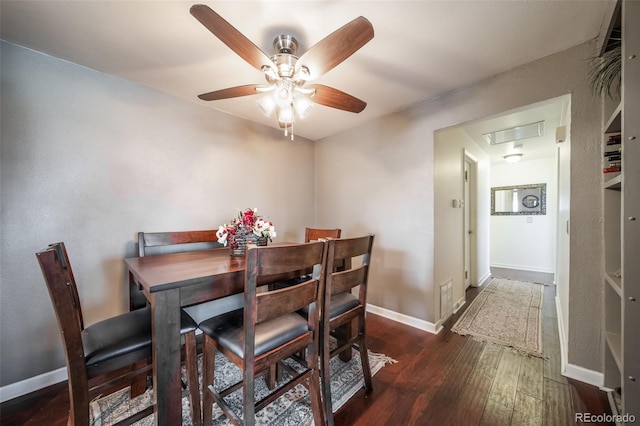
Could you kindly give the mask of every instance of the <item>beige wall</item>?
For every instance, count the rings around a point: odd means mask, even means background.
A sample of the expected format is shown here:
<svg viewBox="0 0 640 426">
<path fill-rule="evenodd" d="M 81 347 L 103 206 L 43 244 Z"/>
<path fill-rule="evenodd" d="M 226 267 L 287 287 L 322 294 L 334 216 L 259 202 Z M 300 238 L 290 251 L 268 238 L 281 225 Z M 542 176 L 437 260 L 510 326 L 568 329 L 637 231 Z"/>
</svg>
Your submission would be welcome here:
<svg viewBox="0 0 640 426">
<path fill-rule="evenodd" d="M 136 232 L 216 228 L 236 215 L 236 208 L 257 207 L 275 223 L 279 241 L 303 241 L 304 227 L 313 223 L 313 144 L 298 137 L 293 144 L 280 131 L 252 124 L 101 73 L 2 42 L 1 242 L 0 331 L 1 387 L 65 366 L 55 317 L 34 253 L 51 242 L 66 241 L 85 312 L 85 321 L 89 324 L 124 311 L 128 305 L 127 285 L 122 258 L 135 255 Z"/>
<path fill-rule="evenodd" d="M 570 279 L 563 306 L 568 306 L 568 362 L 592 371 L 601 371 L 601 274 L 600 195 L 594 198 L 601 179 L 599 146 L 600 116 L 597 99 L 591 96 L 588 83 L 589 59 L 595 52 L 595 43 L 588 43 L 517 68 L 468 88 L 463 88 L 435 100 L 426 102 L 335 136 L 316 142 L 316 219 L 321 224 L 341 226 L 346 237 L 364 231 L 376 232 L 377 237 L 371 281 L 371 304 L 433 324 L 438 321 L 436 282 L 434 275 L 434 161 L 434 133 L 438 130 L 567 94 L 572 95 L 570 211 L 571 226 Z"/>
</svg>

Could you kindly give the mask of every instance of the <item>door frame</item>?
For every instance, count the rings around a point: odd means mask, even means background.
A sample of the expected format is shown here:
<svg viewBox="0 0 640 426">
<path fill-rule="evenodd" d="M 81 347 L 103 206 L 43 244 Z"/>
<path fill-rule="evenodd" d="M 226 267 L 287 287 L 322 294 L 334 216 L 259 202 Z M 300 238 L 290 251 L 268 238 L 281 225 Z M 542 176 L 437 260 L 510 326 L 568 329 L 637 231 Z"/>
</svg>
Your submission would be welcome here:
<svg viewBox="0 0 640 426">
<path fill-rule="evenodd" d="M 464 286 L 465 291 L 470 286 L 475 287 L 479 286 L 477 269 L 478 257 L 477 242 L 478 222 L 477 207 L 478 185 L 477 181 L 478 159 L 470 152 L 466 149 L 463 149 L 463 162 L 462 166 L 463 174 L 462 178 L 463 196 L 463 269 L 462 273 Z"/>
</svg>

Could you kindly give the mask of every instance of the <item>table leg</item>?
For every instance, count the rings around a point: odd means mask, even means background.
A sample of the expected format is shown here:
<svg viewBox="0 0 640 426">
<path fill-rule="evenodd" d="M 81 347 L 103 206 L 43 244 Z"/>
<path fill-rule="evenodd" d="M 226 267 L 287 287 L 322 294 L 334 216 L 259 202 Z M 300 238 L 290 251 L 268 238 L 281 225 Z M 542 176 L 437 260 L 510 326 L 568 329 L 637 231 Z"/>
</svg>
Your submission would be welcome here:
<svg viewBox="0 0 640 426">
<path fill-rule="evenodd" d="M 352 338 L 355 334 L 354 321 L 350 321 L 335 330 L 338 347 L 342 346 Z M 352 349 L 353 348 L 349 347 L 339 354 L 339 358 L 344 362 L 349 362 L 352 357 Z"/>
<path fill-rule="evenodd" d="M 182 411 L 181 396 L 182 392 L 181 379 L 181 368 L 180 311 L 180 298 L 179 289 L 173 289 L 154 293 L 151 299 L 153 330 L 153 381 L 155 412 L 155 425 L 180 425 L 182 421 Z"/>
</svg>

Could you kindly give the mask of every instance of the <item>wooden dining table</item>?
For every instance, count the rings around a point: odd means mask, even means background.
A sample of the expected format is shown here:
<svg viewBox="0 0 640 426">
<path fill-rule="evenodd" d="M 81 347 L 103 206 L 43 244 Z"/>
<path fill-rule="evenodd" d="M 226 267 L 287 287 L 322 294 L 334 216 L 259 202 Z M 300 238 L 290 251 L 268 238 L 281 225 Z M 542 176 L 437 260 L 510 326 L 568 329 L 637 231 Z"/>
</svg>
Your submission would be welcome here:
<svg viewBox="0 0 640 426">
<path fill-rule="evenodd" d="M 228 247 L 218 249 L 130 258 L 125 259 L 131 284 L 139 285 L 150 304 L 152 313 L 153 353 L 153 384 L 156 425 L 180 425 L 182 421 L 182 406 L 180 316 L 181 307 L 195 304 L 243 292 L 244 284 L 245 257 L 231 257 Z"/>
</svg>

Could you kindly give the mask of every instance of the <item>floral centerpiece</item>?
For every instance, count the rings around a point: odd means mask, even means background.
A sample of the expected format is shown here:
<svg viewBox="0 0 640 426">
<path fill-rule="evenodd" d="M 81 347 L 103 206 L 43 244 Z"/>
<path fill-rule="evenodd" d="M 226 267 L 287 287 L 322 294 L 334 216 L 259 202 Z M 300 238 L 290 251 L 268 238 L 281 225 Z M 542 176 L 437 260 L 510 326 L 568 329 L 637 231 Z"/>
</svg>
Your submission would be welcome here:
<svg viewBox="0 0 640 426">
<path fill-rule="evenodd" d="M 272 222 L 268 221 L 263 217 L 258 215 L 257 208 L 252 209 L 246 209 L 238 213 L 238 217 L 232 219 L 230 223 L 219 226 L 217 233 L 218 241 L 217 242 L 230 247 L 232 256 L 244 256 L 246 245 L 252 243 L 261 246 L 267 246 L 267 241 L 271 242 L 276 236 L 275 228 Z"/>
</svg>

